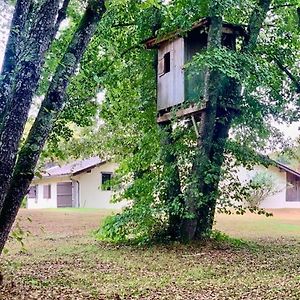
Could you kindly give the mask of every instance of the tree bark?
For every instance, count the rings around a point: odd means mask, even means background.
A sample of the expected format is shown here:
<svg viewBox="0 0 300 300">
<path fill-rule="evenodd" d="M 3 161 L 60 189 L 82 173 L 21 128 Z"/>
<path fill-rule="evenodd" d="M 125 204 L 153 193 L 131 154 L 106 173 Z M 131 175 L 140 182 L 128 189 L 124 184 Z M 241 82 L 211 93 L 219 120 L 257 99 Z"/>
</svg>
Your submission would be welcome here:
<svg viewBox="0 0 300 300">
<path fill-rule="evenodd" d="M 54 28 L 52 36 L 52 39 L 54 39 L 59 30 L 61 24 L 65 19 L 67 16 L 67 11 L 70 1 L 71 0 L 64 0 L 61 7 L 58 12 L 58 14 Z"/>
<path fill-rule="evenodd" d="M 207 182 L 203 181 L 202 190 L 203 195 L 205 195 L 206 201 L 198 208 L 198 223 L 196 237 L 199 239 L 212 230 L 214 219 L 215 211 L 218 195 L 218 188 L 221 176 L 221 172 L 224 159 L 224 154 L 229 134 L 233 119 L 239 112 L 238 108 L 239 100 L 241 97 L 241 90 L 239 82 L 233 78 L 229 78 L 223 88 L 223 92 L 219 99 L 218 104 L 217 113 L 213 136 L 212 144 L 209 155 L 210 164 L 210 168 L 209 172 L 213 179 L 213 180 Z"/>
<path fill-rule="evenodd" d="M 197 212 L 201 202 L 206 201 L 203 192 L 203 184 L 205 180 L 205 176 L 210 167 L 209 155 L 212 144 L 217 108 L 217 104 L 221 86 L 221 80 L 220 71 L 217 70 L 207 69 L 205 73 L 205 79 L 204 100 L 206 104 L 206 108 L 201 117 L 199 136 L 197 140 L 197 149 L 194 160 L 191 175 L 190 182 L 185 195 L 185 207 L 187 213 L 182 222 L 181 233 L 182 239 L 187 242 L 192 240 L 195 236 L 198 222 L 198 216 Z M 207 49 L 212 50 L 221 47 L 222 25 L 222 18 L 217 16 L 212 17 L 208 34 L 208 42 Z"/>
<path fill-rule="evenodd" d="M 182 195 L 180 177 L 176 154 L 174 152 L 171 146 L 174 142 L 172 135 L 172 124 L 170 122 L 159 125 L 163 132 L 163 137 L 161 141 L 161 146 L 163 153 L 163 159 L 165 171 L 168 170 L 166 175 L 167 179 L 164 194 L 162 195 L 162 199 L 165 203 L 168 208 L 169 214 L 169 218 L 167 234 L 172 240 L 177 240 L 180 238 L 181 216 L 180 212 L 184 205 Z M 176 202 L 176 208 L 174 207 Z"/>
<path fill-rule="evenodd" d="M 37 86 L 40 76 L 41 70 L 44 60 L 44 56 L 50 44 L 50 37 L 53 30 L 54 23 L 58 10 L 59 0 L 47 0 L 42 4 L 37 16 L 31 28 L 23 50 L 20 54 L 20 60 L 16 63 L 15 70 L 16 75 L 12 83 L 13 87 L 11 95 L 2 124 L 0 131 L 0 212 L 2 208 L 4 201 L 11 179 L 20 141 L 28 115 L 34 92 Z"/>
<path fill-rule="evenodd" d="M 0 125 L 2 122 L 4 112 L 10 97 L 11 88 L 11 84 L 13 80 L 14 76 L 14 72 L 17 60 L 18 52 L 20 52 L 20 40 L 25 27 L 26 21 L 28 17 L 29 12 L 32 5 L 32 0 L 18 0 L 16 3 L 12 20 L 11 24 L 11 28 L 8 39 L 5 52 L 4 57 L 1 73 L 2 78 L 0 82 Z"/>
<path fill-rule="evenodd" d="M 224 153 L 230 130 L 233 120 L 240 113 L 241 91 L 241 85 L 235 78 L 230 78 L 227 83 L 223 86 L 221 95 L 218 102 L 217 115 L 209 158 L 211 163 L 211 168 L 210 172 L 215 180 L 206 183 L 203 180 L 202 190 L 202 194 L 206 196 L 206 200 L 202 206 L 198 209 L 198 223 L 196 237 L 201 238 L 206 231 L 210 231 L 213 225 L 216 205 L 218 194 L 218 187 L 220 179 L 221 170 L 224 160 Z M 250 53 L 255 49 L 260 30 L 265 19 L 271 3 L 271 0 L 260 0 L 259 3 L 258 8 L 254 9 L 249 21 L 248 32 L 249 34 L 247 39 L 245 39 L 241 51 L 245 53 Z M 243 72 L 242 68 L 240 71 Z"/>
<path fill-rule="evenodd" d="M 26 194 L 34 174 L 34 170 L 44 145 L 52 129 L 58 115 L 63 108 L 67 87 L 71 78 L 74 74 L 85 51 L 89 43 L 97 28 L 98 23 L 105 12 L 104 0 L 98 0 L 90 2 L 80 23 L 63 57 L 61 62 L 57 68 L 37 117 L 31 129 L 27 139 L 19 154 L 12 180 L 0 217 L 0 253 L 1 253 L 19 209 L 23 198 Z"/>
</svg>

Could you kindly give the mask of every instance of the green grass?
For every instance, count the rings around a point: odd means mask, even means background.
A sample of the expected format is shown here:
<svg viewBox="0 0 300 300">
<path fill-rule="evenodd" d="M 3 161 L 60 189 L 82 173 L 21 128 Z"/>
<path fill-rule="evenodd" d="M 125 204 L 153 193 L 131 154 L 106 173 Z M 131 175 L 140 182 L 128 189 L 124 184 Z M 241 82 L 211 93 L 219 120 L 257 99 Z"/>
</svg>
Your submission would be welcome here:
<svg viewBox="0 0 300 300">
<path fill-rule="evenodd" d="M 25 241 L 28 252 L 24 254 L 18 253 L 18 245 L 12 241 L 9 246 L 10 252 L 5 256 L 2 267 L 7 281 L 0 291 L 0 299 L 148 299 L 272 299 L 300 299 L 300 264 L 300 233 L 298 216 L 280 215 L 268 219 L 257 216 L 218 216 L 217 227 L 231 236 L 216 232 L 214 242 L 185 245 L 176 244 L 164 246 L 139 247 L 114 245 L 97 241 L 88 234 L 107 212 L 98 212 L 98 215 L 88 211 L 67 210 L 69 225 L 61 231 L 60 225 L 66 222 L 66 216 L 57 210 L 44 212 L 32 212 L 33 226 L 41 221 L 45 222 L 46 231 L 44 235 L 34 234 Z M 62 222 L 53 227 L 53 219 Z M 74 231 L 74 227 L 79 221 L 81 225 Z M 87 226 L 84 232 L 80 231 L 81 226 Z"/>
</svg>

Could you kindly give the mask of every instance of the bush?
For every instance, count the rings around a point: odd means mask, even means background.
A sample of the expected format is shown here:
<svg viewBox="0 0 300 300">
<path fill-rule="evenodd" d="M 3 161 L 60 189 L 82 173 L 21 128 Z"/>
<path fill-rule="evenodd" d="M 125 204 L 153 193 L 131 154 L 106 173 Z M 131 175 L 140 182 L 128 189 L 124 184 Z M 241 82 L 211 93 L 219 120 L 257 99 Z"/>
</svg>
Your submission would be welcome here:
<svg viewBox="0 0 300 300">
<path fill-rule="evenodd" d="M 276 179 L 271 175 L 265 172 L 260 172 L 255 175 L 246 186 L 249 192 L 248 196 L 246 200 L 249 206 L 252 207 L 259 207 L 262 202 L 267 198 L 279 192 L 280 191 L 276 189 L 275 183 Z"/>
</svg>

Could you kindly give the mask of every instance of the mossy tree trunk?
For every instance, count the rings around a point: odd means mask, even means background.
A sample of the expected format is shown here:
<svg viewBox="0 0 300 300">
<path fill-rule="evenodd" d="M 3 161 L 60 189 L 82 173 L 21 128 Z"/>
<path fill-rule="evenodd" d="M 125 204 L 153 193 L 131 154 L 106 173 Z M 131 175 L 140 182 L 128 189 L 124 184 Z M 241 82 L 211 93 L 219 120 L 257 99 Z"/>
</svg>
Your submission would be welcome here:
<svg viewBox="0 0 300 300">
<path fill-rule="evenodd" d="M 212 146 L 212 142 L 217 110 L 217 104 L 221 86 L 221 75 L 219 70 L 213 70 L 208 68 L 205 72 L 204 97 L 204 101 L 206 102 L 206 108 L 201 117 L 200 126 L 197 141 L 197 148 L 190 177 L 190 181 L 185 194 L 185 205 L 186 213 L 182 222 L 181 234 L 184 241 L 189 241 L 194 239 L 199 220 L 198 215 L 198 210 L 201 203 L 205 197 L 203 185 L 205 180 L 205 175 L 210 168 L 209 152 Z M 222 18 L 214 15 L 211 19 L 208 35 L 208 42 L 207 49 L 212 50 L 221 47 L 222 25 Z"/>
<path fill-rule="evenodd" d="M 17 60 L 17 57 L 21 50 L 21 33 L 24 32 L 26 21 L 30 12 L 32 8 L 32 0 L 20 0 L 16 2 L 14 13 L 11 23 L 11 28 L 6 47 L 5 51 L 4 56 L 1 73 L 0 88 L 0 123 L 1 125 L 4 114 L 5 109 L 9 100 L 12 86 L 11 85 L 14 78 L 14 73 Z"/>
<path fill-rule="evenodd" d="M 233 78 L 226 78 L 217 71 L 207 70 L 205 84 L 205 99 L 207 103 L 207 109 L 202 115 L 198 142 L 198 151 L 195 156 L 192 169 L 191 178 L 191 182 L 186 195 L 186 205 L 187 217 L 183 219 L 182 234 L 183 241 L 190 241 L 194 239 L 200 239 L 211 232 L 214 220 L 215 211 L 218 195 L 218 189 L 222 167 L 224 160 L 224 153 L 230 130 L 234 119 L 239 112 L 241 96 L 241 86 L 239 82 Z M 260 31 L 267 14 L 270 8 L 271 0 L 260 0 L 249 19 L 248 34 L 243 43 L 241 52 L 250 54 L 255 49 Z M 212 18 L 208 41 L 208 49 L 221 46 L 220 33 L 220 22 L 222 22 L 219 17 Z"/>
<path fill-rule="evenodd" d="M 217 116 L 214 126 L 214 130 L 209 157 L 210 167 L 207 171 L 211 180 L 203 180 L 200 192 L 204 199 L 204 203 L 198 207 L 198 223 L 196 233 L 196 238 L 200 238 L 211 231 L 213 226 L 215 211 L 218 195 L 218 187 L 220 180 L 221 171 L 224 160 L 224 154 L 232 123 L 235 117 L 239 115 L 242 96 L 241 94 L 242 88 L 240 82 L 233 78 L 228 78 L 224 83 L 221 94 L 219 96 L 217 107 Z M 254 10 L 250 18 L 248 28 L 248 35 L 243 44 L 241 52 L 251 54 L 255 49 L 257 42 L 258 36 L 271 4 L 271 0 L 260 0 L 258 6 Z M 245 71 L 241 68 L 240 73 Z"/>
<path fill-rule="evenodd" d="M 10 148 L 8 155 L 13 157 L 10 170 L 7 168 L 2 170 L 2 174 L 6 176 L 5 178 L 9 185 L 1 183 L 0 188 L 3 192 L 2 197 L 2 208 L 0 216 L 0 253 L 2 252 L 19 209 L 22 201 L 27 192 L 34 175 L 34 171 L 41 152 L 48 137 L 51 132 L 58 115 L 63 108 L 66 97 L 66 91 L 71 78 L 77 70 L 80 61 L 88 45 L 96 30 L 97 26 L 105 11 L 105 0 L 92 0 L 89 3 L 78 27 L 61 61 L 56 70 L 42 104 L 37 117 L 23 146 L 19 152 L 17 148 Z M 44 33 L 50 38 L 54 38 L 53 30 L 58 30 L 54 18 L 51 21 L 51 30 Z M 18 130 L 19 135 L 23 133 L 23 129 L 26 119 L 19 120 L 18 116 L 19 125 Z M 8 131 L 8 137 L 11 141 L 12 137 L 6 123 L 3 123 L 3 128 Z M 29 110 L 29 99 L 24 106 L 24 110 Z M 35 72 L 35 79 L 39 79 L 40 72 Z M 50 12 L 53 8 L 54 2 L 51 0 L 51 6 L 48 8 Z M 18 152 L 18 160 L 14 163 L 15 157 Z M 35 56 L 34 49 L 29 48 Z M 56 7 L 55 17 L 58 11 Z M 44 23 L 50 23 L 49 19 Z M 12 118 L 9 114 L 7 118 Z M 45 26 L 43 22 L 41 25 Z"/>
<path fill-rule="evenodd" d="M 20 37 L 13 41 L 21 45 L 18 59 L 14 58 L 16 50 L 12 50 L 11 60 L 8 65 L 5 62 L 5 67 L 13 78 L 9 82 L 10 87 L 4 89 L 8 91 L 1 127 L 0 130 L 0 209 L 1 212 L 10 183 L 18 150 L 19 145 L 28 116 L 29 111 L 34 93 L 37 87 L 40 76 L 45 54 L 49 47 L 51 41 L 50 36 L 53 30 L 55 21 L 59 6 L 59 0 L 47 0 L 41 6 L 36 16 L 29 26 L 29 22 L 30 14 L 26 14 L 27 18 L 24 27 L 30 27 L 29 32 L 20 33 Z M 12 46 L 9 40 L 8 48 L 15 49 L 20 46 Z"/>
</svg>

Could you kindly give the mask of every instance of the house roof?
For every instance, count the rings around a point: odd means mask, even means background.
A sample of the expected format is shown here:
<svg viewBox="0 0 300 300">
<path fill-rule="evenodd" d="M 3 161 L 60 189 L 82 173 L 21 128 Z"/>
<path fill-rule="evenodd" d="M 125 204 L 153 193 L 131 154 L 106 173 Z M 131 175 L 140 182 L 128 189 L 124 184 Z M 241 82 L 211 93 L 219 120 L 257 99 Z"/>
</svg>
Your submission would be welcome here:
<svg viewBox="0 0 300 300">
<path fill-rule="evenodd" d="M 274 161 L 276 166 L 280 169 L 281 169 L 287 172 L 288 173 L 292 174 L 299 178 L 300 178 L 300 173 L 298 171 L 294 170 L 287 166 L 277 161 Z"/>
<path fill-rule="evenodd" d="M 77 175 L 83 172 L 85 172 L 97 166 L 105 163 L 107 161 L 103 160 L 102 160 L 98 157 L 93 157 L 86 159 L 82 160 L 78 160 L 74 162 L 61 166 L 56 166 L 48 168 L 43 172 L 42 177 L 45 178 L 53 177 Z"/>
<path fill-rule="evenodd" d="M 78 175 L 84 172 L 86 172 L 96 167 L 105 163 L 107 162 L 103 160 L 102 160 L 98 157 L 92 157 L 87 159 L 74 161 L 74 162 L 61 166 L 55 166 L 45 169 L 42 175 L 43 178 L 57 177 L 64 176 L 73 176 Z M 272 160 L 271 160 L 274 164 L 276 166 L 280 169 L 288 173 L 295 175 L 296 177 L 300 178 L 300 172 L 297 171 L 292 169 L 286 165 L 283 164 L 278 161 Z"/>
<path fill-rule="evenodd" d="M 198 28 L 205 28 L 209 26 L 210 22 L 210 18 L 204 18 L 193 24 L 192 28 L 188 30 L 178 30 L 167 34 L 161 37 L 152 37 L 143 42 L 145 43 L 145 44 L 148 49 L 154 48 L 161 44 L 162 43 L 169 40 L 175 39 L 175 38 L 184 36 L 186 33 Z M 246 32 L 243 26 L 239 25 L 232 24 L 225 22 L 223 22 L 223 32 L 228 33 L 235 34 L 241 36 L 245 36 Z"/>
</svg>

